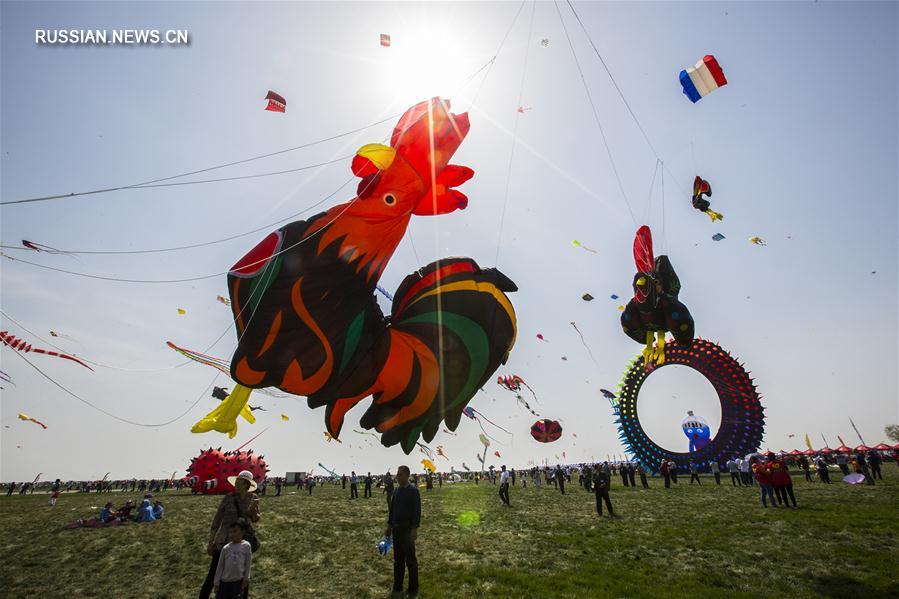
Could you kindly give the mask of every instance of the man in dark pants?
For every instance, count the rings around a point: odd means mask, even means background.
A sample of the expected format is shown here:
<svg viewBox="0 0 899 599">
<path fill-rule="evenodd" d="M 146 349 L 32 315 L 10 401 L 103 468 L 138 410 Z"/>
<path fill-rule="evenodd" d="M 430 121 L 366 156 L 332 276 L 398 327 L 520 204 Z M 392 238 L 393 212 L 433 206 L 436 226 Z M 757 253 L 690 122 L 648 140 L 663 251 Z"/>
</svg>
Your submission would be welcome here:
<svg viewBox="0 0 899 599">
<path fill-rule="evenodd" d="M 372 495 L 372 477 L 369 471 L 364 479 L 364 498 L 370 498 Z"/>
<path fill-rule="evenodd" d="M 276 495 L 274 496 L 280 496 L 282 489 L 282 484 L 281 479 L 280 477 L 276 477 L 275 481 Z"/>
<path fill-rule="evenodd" d="M 613 510 L 609 495 L 610 481 L 610 477 L 608 471 L 603 468 L 596 468 L 593 477 L 593 485 L 596 497 L 596 509 L 599 516 L 602 516 L 602 502 L 604 501 L 610 516 L 614 516 Z"/>
<path fill-rule="evenodd" d="M 504 505 L 510 507 L 509 488 L 510 473 L 506 470 L 506 466 L 504 464 L 501 468 L 500 483 L 499 495 Z"/>
<path fill-rule="evenodd" d="M 345 490 L 346 488 L 347 478 L 345 474 L 343 476 L 342 474 L 341 481 L 342 489 Z"/>
<path fill-rule="evenodd" d="M 633 463 L 628 463 L 628 476 L 630 483 L 630 487 L 636 488 L 635 475 L 636 471 L 635 467 Z"/>
<path fill-rule="evenodd" d="M 409 571 L 409 585 L 406 597 L 417 597 L 419 588 L 417 559 L 415 551 L 415 544 L 421 517 L 421 503 L 419 491 L 416 487 L 409 484 L 410 469 L 403 465 L 398 468 L 397 479 L 398 486 L 394 492 L 389 508 L 388 523 L 384 536 L 392 536 L 394 553 L 394 572 L 393 597 L 402 597 L 404 576 L 407 566 Z"/>
<path fill-rule="evenodd" d="M 558 464 L 554 473 L 554 478 L 557 482 L 562 495 L 566 494 L 565 493 L 564 485 L 565 483 L 565 478 L 564 473 Z"/>
<path fill-rule="evenodd" d="M 619 464 L 619 473 L 621 477 L 622 481 L 624 487 L 628 487 L 629 483 L 626 464 Z"/>
<path fill-rule="evenodd" d="M 882 459 L 879 452 L 873 450 L 868 452 L 867 457 L 871 472 L 872 478 L 878 478 L 882 480 L 881 467 Z"/>
<path fill-rule="evenodd" d="M 660 472 L 664 479 L 664 484 L 665 488 L 670 488 L 670 468 L 668 460 L 663 459 L 660 466 Z"/>
<path fill-rule="evenodd" d="M 645 490 L 649 488 L 645 467 L 641 464 L 637 465 L 637 470 L 639 474 L 642 486 Z"/>
<path fill-rule="evenodd" d="M 393 494 L 394 490 L 394 481 L 392 476 L 389 471 L 384 478 L 384 486 L 387 504 L 388 508 L 392 499 Z"/>
<path fill-rule="evenodd" d="M 691 459 L 689 463 L 690 479 L 690 484 L 692 485 L 695 478 L 697 483 L 701 486 L 701 482 L 699 478 L 698 469 L 698 465 Z"/>
<path fill-rule="evenodd" d="M 350 500 L 358 498 L 358 491 L 357 478 L 356 473 L 352 470 L 350 480 L 350 489 L 351 493 Z"/>
</svg>

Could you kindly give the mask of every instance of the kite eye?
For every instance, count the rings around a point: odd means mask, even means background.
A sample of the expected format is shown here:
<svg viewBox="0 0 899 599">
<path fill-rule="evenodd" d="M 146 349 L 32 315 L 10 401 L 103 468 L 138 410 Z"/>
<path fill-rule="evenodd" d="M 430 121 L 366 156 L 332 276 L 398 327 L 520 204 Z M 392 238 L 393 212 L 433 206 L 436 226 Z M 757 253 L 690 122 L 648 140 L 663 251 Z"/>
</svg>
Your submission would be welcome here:
<svg viewBox="0 0 899 599">
<path fill-rule="evenodd" d="M 383 196 L 383 200 L 386 205 L 388 206 L 392 206 L 396 204 L 396 199 L 395 195 L 391 193 L 388 193 Z"/>
<path fill-rule="evenodd" d="M 646 282 L 646 281 L 645 277 L 641 277 L 636 281 L 636 285 L 641 286 L 645 286 Z"/>
</svg>

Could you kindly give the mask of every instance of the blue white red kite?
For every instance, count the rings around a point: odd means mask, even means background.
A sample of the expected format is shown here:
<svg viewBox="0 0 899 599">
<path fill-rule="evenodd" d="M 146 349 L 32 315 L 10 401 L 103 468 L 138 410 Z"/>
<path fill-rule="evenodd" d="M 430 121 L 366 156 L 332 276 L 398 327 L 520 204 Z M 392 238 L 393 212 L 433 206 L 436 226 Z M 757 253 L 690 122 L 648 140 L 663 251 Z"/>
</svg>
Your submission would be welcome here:
<svg viewBox="0 0 899 599">
<path fill-rule="evenodd" d="M 694 104 L 710 93 L 727 84 L 727 80 L 715 57 L 707 54 L 703 59 L 696 63 L 695 67 L 690 67 L 680 72 L 679 78 L 683 88 L 683 92 Z"/>
</svg>

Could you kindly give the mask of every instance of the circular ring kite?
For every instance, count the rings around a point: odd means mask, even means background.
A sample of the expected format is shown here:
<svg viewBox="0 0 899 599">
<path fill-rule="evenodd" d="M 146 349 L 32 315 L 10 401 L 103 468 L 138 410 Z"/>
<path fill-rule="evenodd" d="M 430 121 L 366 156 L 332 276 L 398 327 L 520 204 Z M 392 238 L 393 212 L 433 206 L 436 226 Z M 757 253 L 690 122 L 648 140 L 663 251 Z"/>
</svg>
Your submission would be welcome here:
<svg viewBox="0 0 899 599">
<path fill-rule="evenodd" d="M 614 409 L 621 442 L 629 453 L 640 463 L 657 471 L 663 457 L 673 462 L 681 469 L 688 468 L 691 459 L 699 464 L 715 461 L 721 462 L 736 456 L 741 457 L 756 452 L 760 445 L 764 430 L 764 409 L 760 402 L 760 397 L 749 374 L 739 362 L 716 343 L 697 338 L 689 346 L 679 345 L 672 339 L 665 344 L 665 364 L 645 369 L 641 353 L 629 366 L 625 373 Z M 642 428 L 638 418 L 637 403 L 640 389 L 646 378 L 658 369 L 668 365 L 681 365 L 697 371 L 709 381 L 717 393 L 721 408 L 721 424 L 713 439 L 705 446 L 691 453 L 680 453 L 667 450 L 653 442 Z"/>
</svg>

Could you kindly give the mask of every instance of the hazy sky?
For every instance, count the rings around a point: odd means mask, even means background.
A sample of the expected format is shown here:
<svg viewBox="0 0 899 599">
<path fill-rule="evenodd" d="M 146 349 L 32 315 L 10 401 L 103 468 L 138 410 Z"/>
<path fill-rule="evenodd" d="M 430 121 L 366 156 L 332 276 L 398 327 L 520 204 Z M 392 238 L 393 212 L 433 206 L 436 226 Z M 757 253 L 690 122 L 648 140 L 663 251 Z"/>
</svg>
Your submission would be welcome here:
<svg viewBox="0 0 899 599">
<path fill-rule="evenodd" d="M 611 148 L 628 200 L 620 192 L 554 4 L 525 5 L 492 67 L 465 81 L 496 53 L 520 3 L 2 3 L 2 13 L 2 200 L 133 184 L 279 150 L 364 127 L 438 93 L 452 98 L 455 111 L 470 110 L 471 131 L 454 160 L 477 171 L 465 188 L 469 209 L 440 217 L 416 217 L 380 282 L 393 291 L 405 275 L 438 257 L 468 255 L 484 266 L 498 265 L 520 288 L 511 298 L 518 314 L 519 338 L 504 373 L 519 373 L 538 393 L 540 415 L 562 420 L 566 435 L 556 444 L 540 445 L 527 435 L 533 418 L 492 382 L 470 404 L 516 435 L 499 435 L 502 463 L 519 466 L 566 452 L 568 462 L 621 453 L 610 409 L 598 388 L 615 388 L 629 360 L 642 349 L 620 331 L 618 305 L 627 300 L 634 267 L 630 248 L 637 225 L 652 225 L 658 253 L 667 251 L 683 283 L 681 298 L 695 316 L 697 335 L 720 342 L 752 370 L 768 412 L 764 449 L 799 448 L 807 431 L 815 444 L 859 443 L 847 420 L 851 415 L 868 444 L 883 441 L 883 425 L 897 420 L 897 123 L 899 57 L 896 2 L 575 3 L 576 9 L 665 165 L 664 196 L 658 177 L 650 192 L 656 160 L 566 4 L 559 5 Z M 163 477 L 183 470 L 202 446 L 233 448 L 270 426 L 253 445 L 278 474 L 325 464 L 338 470 L 377 471 L 422 459 L 353 433 L 368 400 L 349 413 L 341 444 L 324 442 L 323 410 L 309 410 L 304 399 L 273 399 L 256 393 L 251 402 L 265 407 L 254 426 L 241 421 L 237 438 L 188 432 L 217 402 L 207 394 L 216 371 L 200 365 L 172 368 L 183 360 L 165 346 L 166 340 L 228 359 L 236 343 L 229 310 L 214 299 L 226 293 L 225 275 L 181 284 L 139 284 L 87 279 L 2 259 L 2 311 L 66 350 L 106 365 L 90 372 L 75 364 L 31 353 L 26 357 L 71 391 L 121 418 L 151 425 L 182 417 L 166 427 L 144 428 L 116 421 L 64 393 L 4 347 L 1 368 L 16 382 L 2 390 L 2 479 L 130 477 Z M 338 190 L 350 177 L 349 158 L 324 167 L 274 177 L 119 192 L 2 208 L 2 241 L 11 246 L 25 239 L 68 250 L 139 250 L 201 243 L 247 232 L 299 212 Z M 77 272 L 131 279 L 177 279 L 224 272 L 274 226 L 257 233 L 199 249 L 146 255 L 64 256 L 8 251 L 14 257 Z M 640 396 L 640 417 L 654 439 L 673 450 L 687 450 L 680 423 L 689 408 L 716 424 L 720 408 L 708 383 L 687 369 L 671 367 L 652 374 Z M 145 28 L 190 30 L 190 46 L 37 46 L 35 28 Z M 202 179 L 279 171 L 349 156 L 364 143 L 384 141 L 394 120 L 293 153 L 192 177 Z M 707 53 L 716 55 L 730 83 L 693 106 L 682 94 L 676 75 Z M 456 435 L 437 438 L 455 468 L 476 463 L 478 425 L 464 418 Z M 723 223 L 714 224 L 690 206 L 691 180 L 697 173 L 711 181 Z M 265 112 L 262 98 L 270 88 L 288 98 L 287 114 Z M 4 317 L 2 327 L 40 347 L 45 344 Z M 321 207 L 352 198 L 354 180 Z M 15 418 L 20 411 L 47 423 L 47 430 Z M 569 321 L 576 322 L 595 358 L 593 362 Z M 598 251 L 595 255 L 571 246 L 573 238 Z M 392 48 L 379 47 L 380 33 L 392 35 Z M 508 183 L 508 202 L 501 238 L 499 225 Z M 767 240 L 767 248 L 748 243 L 755 234 Z M 516 119 L 517 141 L 508 175 Z M 71 337 L 50 339 L 50 329 Z"/>
</svg>

